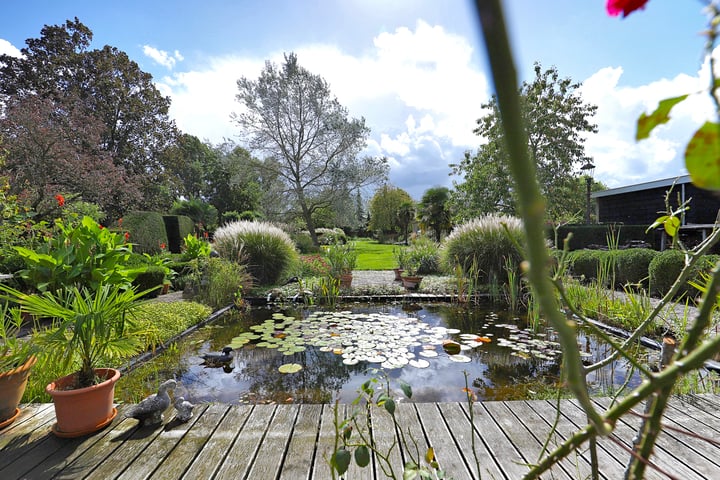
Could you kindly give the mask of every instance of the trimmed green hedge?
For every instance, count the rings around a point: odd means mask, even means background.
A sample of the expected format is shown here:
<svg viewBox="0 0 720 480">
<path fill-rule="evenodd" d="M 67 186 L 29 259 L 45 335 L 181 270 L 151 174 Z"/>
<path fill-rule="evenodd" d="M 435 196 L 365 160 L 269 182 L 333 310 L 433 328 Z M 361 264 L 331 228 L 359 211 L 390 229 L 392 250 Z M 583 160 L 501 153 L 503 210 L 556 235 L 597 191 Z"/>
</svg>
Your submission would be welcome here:
<svg viewBox="0 0 720 480">
<path fill-rule="evenodd" d="M 640 285 L 645 288 L 648 288 L 649 278 L 649 266 L 651 262 L 660 252 L 651 249 L 635 248 L 630 249 L 616 251 L 616 285 L 620 287 L 629 284 L 635 284 Z"/>
<path fill-rule="evenodd" d="M 134 244 L 133 251 L 139 253 L 157 254 L 161 251 L 160 247 L 162 243 L 167 246 L 168 242 L 168 238 L 163 217 L 160 213 L 156 212 L 136 211 L 126 213 L 123 219 L 122 228 L 130 234 L 129 241 Z"/>
<path fill-rule="evenodd" d="M 564 239 L 572 232 L 572 237 L 569 243 L 569 249 L 572 251 L 586 248 L 591 245 L 607 246 L 607 240 L 608 236 L 617 237 L 618 246 L 626 245 L 630 240 L 637 240 L 644 241 L 656 248 L 659 247 L 655 244 L 655 235 L 653 231 L 646 233 L 647 226 L 641 225 L 627 225 L 593 224 L 588 225 L 582 224 L 580 225 L 565 225 L 558 228 L 558 248 L 562 248 Z M 554 233 L 551 229 L 548 234 L 548 238 L 554 242 Z"/>
</svg>

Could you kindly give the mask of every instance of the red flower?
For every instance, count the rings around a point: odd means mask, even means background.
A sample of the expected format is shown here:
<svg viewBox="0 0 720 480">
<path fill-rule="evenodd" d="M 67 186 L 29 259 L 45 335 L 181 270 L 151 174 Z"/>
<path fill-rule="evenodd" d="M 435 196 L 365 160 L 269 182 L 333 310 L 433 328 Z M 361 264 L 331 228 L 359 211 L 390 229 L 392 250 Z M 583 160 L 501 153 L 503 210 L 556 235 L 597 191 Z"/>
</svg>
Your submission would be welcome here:
<svg viewBox="0 0 720 480">
<path fill-rule="evenodd" d="M 102 225 L 98 225 L 99 229 L 103 229 L 105 227 Z"/>
<path fill-rule="evenodd" d="M 639 9 L 643 9 L 648 0 L 607 0 L 606 7 L 607 13 L 611 16 L 618 16 L 622 12 L 624 17 L 628 16 L 632 12 Z"/>
<path fill-rule="evenodd" d="M 129 241 L 130 236 L 129 232 L 125 232 L 124 237 L 126 242 Z"/>
<path fill-rule="evenodd" d="M 166 244 L 164 243 L 160 243 L 160 248 L 163 252 L 166 248 Z"/>
<path fill-rule="evenodd" d="M 209 234 L 206 230 L 203 234 L 204 234 L 204 238 L 206 238 L 206 240 L 209 236 Z"/>
<path fill-rule="evenodd" d="M 54 198 L 55 198 L 57 202 L 59 207 L 63 207 L 65 203 L 65 199 L 64 198 L 61 194 L 57 194 Z"/>
<path fill-rule="evenodd" d="M 117 222 L 118 222 L 118 227 L 121 227 L 122 226 L 123 218 L 119 218 Z"/>
</svg>

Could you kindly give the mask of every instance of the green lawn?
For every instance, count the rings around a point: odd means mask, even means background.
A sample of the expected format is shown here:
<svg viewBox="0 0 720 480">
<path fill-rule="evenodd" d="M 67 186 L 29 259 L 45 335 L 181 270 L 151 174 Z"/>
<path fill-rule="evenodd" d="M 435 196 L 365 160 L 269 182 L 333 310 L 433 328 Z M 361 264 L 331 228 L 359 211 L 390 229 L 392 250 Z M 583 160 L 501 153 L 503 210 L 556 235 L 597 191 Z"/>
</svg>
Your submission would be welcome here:
<svg viewBox="0 0 720 480">
<path fill-rule="evenodd" d="M 358 256 L 356 270 L 390 270 L 397 267 L 396 260 L 392 251 L 397 248 L 405 248 L 400 246 L 388 244 L 381 244 L 374 240 L 366 238 L 353 240 Z"/>
</svg>

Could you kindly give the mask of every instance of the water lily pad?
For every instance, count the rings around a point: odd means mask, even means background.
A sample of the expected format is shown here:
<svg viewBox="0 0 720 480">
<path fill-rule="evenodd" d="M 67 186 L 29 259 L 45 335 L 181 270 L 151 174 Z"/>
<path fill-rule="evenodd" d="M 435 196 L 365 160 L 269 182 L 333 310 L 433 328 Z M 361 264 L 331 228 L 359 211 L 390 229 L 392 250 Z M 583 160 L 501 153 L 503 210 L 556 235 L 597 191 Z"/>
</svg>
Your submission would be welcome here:
<svg viewBox="0 0 720 480">
<path fill-rule="evenodd" d="M 433 358 L 438 357 L 438 353 L 436 351 L 432 350 L 424 350 L 418 353 L 420 354 L 418 355 L 429 358 Z"/>
<path fill-rule="evenodd" d="M 430 363 L 426 360 L 422 359 L 418 359 L 416 360 L 411 360 L 409 361 L 409 365 L 414 367 L 417 368 L 425 368 L 429 367 Z"/>
<path fill-rule="evenodd" d="M 295 363 L 291 363 L 289 364 L 284 364 L 279 367 L 278 370 L 280 373 L 284 373 L 286 374 L 299 372 L 303 367 L 300 365 Z"/>
</svg>

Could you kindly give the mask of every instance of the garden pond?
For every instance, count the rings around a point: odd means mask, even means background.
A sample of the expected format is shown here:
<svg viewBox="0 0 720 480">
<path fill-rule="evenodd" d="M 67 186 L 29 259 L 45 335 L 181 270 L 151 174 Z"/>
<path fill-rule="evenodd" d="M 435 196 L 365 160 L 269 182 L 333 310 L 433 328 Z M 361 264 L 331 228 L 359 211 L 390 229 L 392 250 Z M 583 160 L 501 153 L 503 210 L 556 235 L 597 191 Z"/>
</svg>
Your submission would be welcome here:
<svg viewBox="0 0 720 480">
<path fill-rule="evenodd" d="M 558 385 L 562 357 L 552 328 L 530 328 L 525 321 L 509 313 L 476 308 L 469 309 L 453 305 L 392 305 L 355 305 L 345 310 L 322 310 L 315 308 L 279 309 L 263 308 L 242 312 L 232 310 L 213 323 L 198 330 L 148 363 L 124 376 L 118 394 L 124 401 L 136 401 L 166 378 L 176 378 L 182 385 L 176 393 L 193 402 L 250 403 L 351 403 L 357 396 L 361 384 L 379 372 L 386 374 L 393 387 L 404 381 L 413 388 L 412 400 L 418 402 L 466 401 L 465 381 L 479 400 L 503 400 L 532 398 L 544 395 Z M 632 387 L 639 383 L 639 377 L 627 371 L 627 361 L 620 359 L 587 377 L 592 393 L 607 393 L 625 384 Z M 612 348 L 594 336 L 581 331 L 577 339 L 585 362 L 592 362 L 606 356 Z M 205 354 L 221 351 L 226 345 L 234 348 L 232 361 L 218 365 L 208 365 L 202 358 Z M 649 358 L 653 353 L 643 349 L 637 354 Z"/>
</svg>

